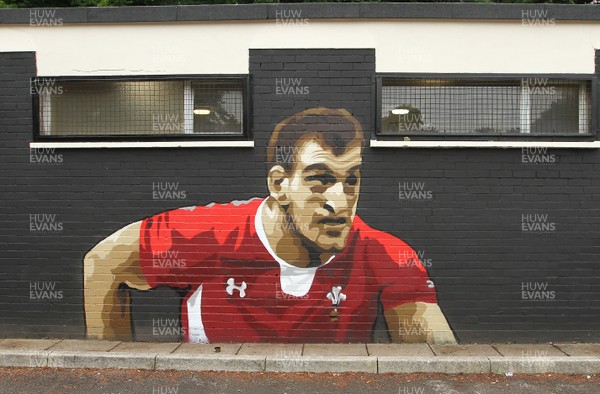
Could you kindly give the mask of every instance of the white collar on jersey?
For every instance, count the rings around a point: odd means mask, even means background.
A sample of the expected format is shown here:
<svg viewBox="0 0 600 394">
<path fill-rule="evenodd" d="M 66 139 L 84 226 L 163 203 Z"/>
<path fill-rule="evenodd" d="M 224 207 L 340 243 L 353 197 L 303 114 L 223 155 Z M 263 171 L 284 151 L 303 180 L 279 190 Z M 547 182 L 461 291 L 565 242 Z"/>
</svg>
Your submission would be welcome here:
<svg viewBox="0 0 600 394">
<path fill-rule="evenodd" d="M 303 268 L 294 266 L 288 263 L 275 254 L 268 241 L 264 228 L 262 216 L 263 209 L 267 199 L 265 199 L 259 206 L 255 215 L 255 229 L 260 240 L 269 253 L 280 266 L 280 280 L 281 290 L 285 293 L 297 297 L 305 296 L 311 288 L 317 269 L 331 262 L 335 258 L 335 254 L 322 265 L 318 267 L 313 267 Z"/>
</svg>

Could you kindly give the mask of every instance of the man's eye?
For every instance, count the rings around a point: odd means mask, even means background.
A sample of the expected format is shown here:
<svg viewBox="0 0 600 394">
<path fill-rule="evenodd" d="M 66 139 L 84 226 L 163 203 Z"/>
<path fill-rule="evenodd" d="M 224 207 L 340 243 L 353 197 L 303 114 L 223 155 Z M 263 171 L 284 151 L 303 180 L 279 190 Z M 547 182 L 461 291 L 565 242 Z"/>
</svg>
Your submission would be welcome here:
<svg viewBox="0 0 600 394">
<path fill-rule="evenodd" d="M 350 185 L 351 186 L 355 186 L 357 184 L 358 180 L 358 179 L 356 175 L 351 175 L 347 178 L 346 179 L 346 184 Z"/>
<path fill-rule="evenodd" d="M 308 176 L 305 178 L 308 182 L 312 182 L 314 181 L 318 182 L 322 185 L 331 184 L 329 183 L 334 183 L 335 179 L 332 176 L 324 174 L 317 174 L 319 175 L 314 175 Z"/>
</svg>

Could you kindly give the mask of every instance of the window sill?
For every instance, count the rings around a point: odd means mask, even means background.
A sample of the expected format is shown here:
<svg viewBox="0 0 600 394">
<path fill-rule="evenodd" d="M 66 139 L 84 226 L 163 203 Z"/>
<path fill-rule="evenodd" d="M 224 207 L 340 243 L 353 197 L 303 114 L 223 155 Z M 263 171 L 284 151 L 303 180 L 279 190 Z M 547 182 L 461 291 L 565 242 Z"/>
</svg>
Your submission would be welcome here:
<svg viewBox="0 0 600 394">
<path fill-rule="evenodd" d="M 51 148 L 64 149 L 97 148 L 221 148 L 225 147 L 238 148 L 254 148 L 254 141 L 145 141 L 107 142 L 30 142 L 29 148 Z"/>
<path fill-rule="evenodd" d="M 570 148 L 579 149 L 600 148 L 600 141 L 460 141 L 456 140 L 452 141 L 412 141 L 396 140 L 392 141 L 388 140 L 370 140 L 370 148 L 520 148 Z"/>
</svg>

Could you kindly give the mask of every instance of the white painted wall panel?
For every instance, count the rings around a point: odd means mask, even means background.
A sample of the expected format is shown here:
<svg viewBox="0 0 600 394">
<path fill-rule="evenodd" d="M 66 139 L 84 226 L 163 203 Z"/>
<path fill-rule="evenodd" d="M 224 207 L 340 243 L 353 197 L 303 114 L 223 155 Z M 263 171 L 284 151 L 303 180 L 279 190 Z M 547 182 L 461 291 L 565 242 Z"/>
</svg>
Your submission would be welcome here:
<svg viewBox="0 0 600 394">
<path fill-rule="evenodd" d="M 248 49 L 253 48 L 375 48 L 377 55 L 377 72 L 484 73 L 594 73 L 594 48 L 600 48 L 600 23 L 558 21 L 552 26 L 525 26 L 519 21 L 333 20 L 309 20 L 308 24 L 293 26 L 283 26 L 271 21 L 130 24 L 95 24 L 66 25 L 59 27 L 36 27 L 13 25 L 0 25 L 0 51 L 37 51 L 38 73 L 43 76 L 178 74 L 224 74 L 248 72 Z"/>
</svg>

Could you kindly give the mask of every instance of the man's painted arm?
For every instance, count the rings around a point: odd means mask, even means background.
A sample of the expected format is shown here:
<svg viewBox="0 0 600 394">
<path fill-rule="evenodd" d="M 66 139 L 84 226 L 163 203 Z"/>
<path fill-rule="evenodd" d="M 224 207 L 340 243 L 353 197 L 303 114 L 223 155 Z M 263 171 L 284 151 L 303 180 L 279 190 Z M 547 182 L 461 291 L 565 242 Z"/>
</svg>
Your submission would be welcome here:
<svg viewBox="0 0 600 394">
<path fill-rule="evenodd" d="M 139 238 L 141 221 L 130 224 L 103 240 L 87 253 L 84 259 L 84 298 L 87 334 L 89 338 L 126 340 L 131 339 L 130 304 L 130 294 L 128 288 L 147 290 L 150 286 L 142 273 L 139 261 Z"/>
<path fill-rule="evenodd" d="M 438 305 L 433 303 L 417 302 L 413 302 L 400 305 L 384 312 L 389 332 L 393 342 L 400 343 L 410 343 L 425 342 L 433 344 L 455 344 L 456 340 L 452 331 L 444 315 Z"/>
</svg>

